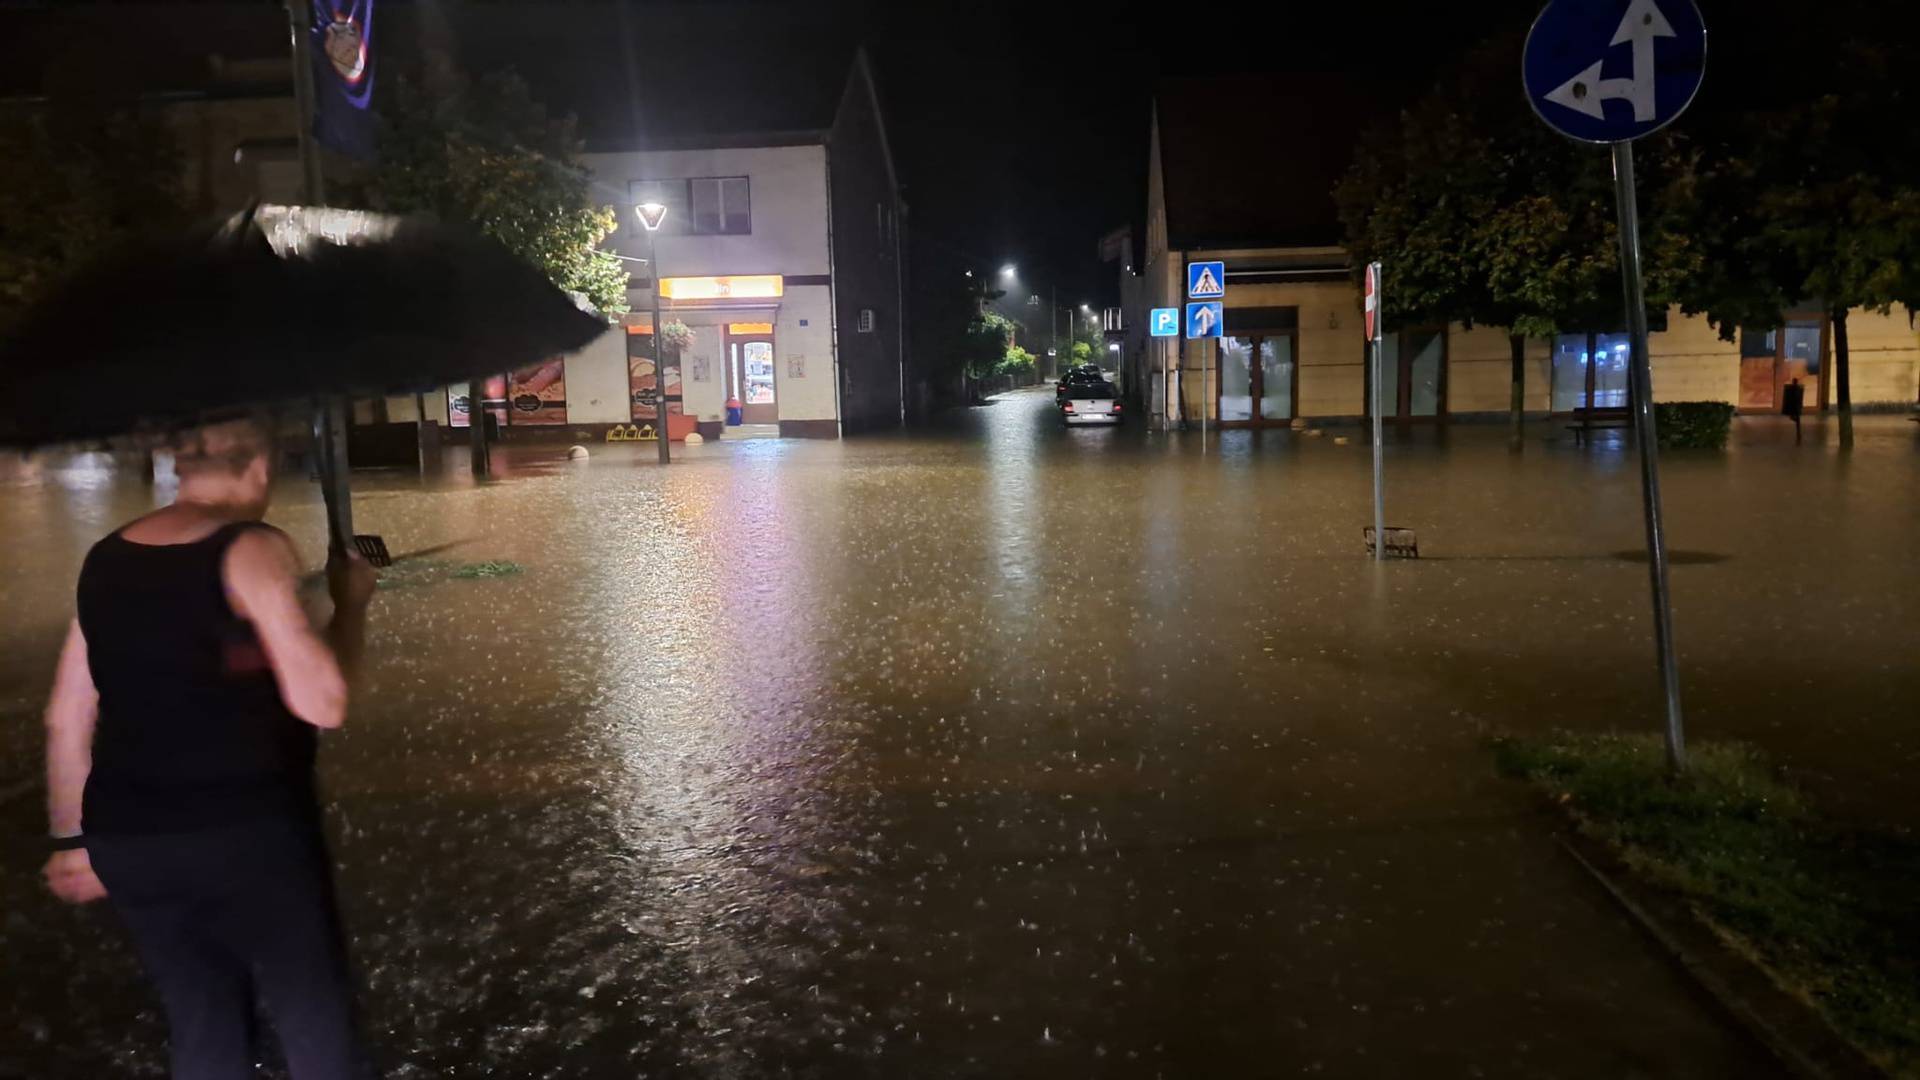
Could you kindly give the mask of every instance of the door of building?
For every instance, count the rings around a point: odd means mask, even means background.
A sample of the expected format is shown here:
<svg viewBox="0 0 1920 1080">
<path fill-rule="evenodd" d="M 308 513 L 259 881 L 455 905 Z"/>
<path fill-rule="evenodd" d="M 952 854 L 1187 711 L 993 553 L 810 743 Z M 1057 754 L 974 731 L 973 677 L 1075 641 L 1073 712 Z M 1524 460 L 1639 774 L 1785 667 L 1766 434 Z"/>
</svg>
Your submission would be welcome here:
<svg viewBox="0 0 1920 1080">
<path fill-rule="evenodd" d="M 1782 406 L 1786 387 L 1797 380 L 1804 389 L 1803 409 L 1809 413 L 1818 410 L 1825 401 L 1824 384 L 1824 319 L 1790 319 L 1778 334 L 1779 348 L 1775 366 L 1774 407 L 1776 411 Z"/>
<path fill-rule="evenodd" d="M 1243 427 L 1288 426 L 1296 414 L 1298 372 L 1296 330 L 1286 329 L 1244 332 L 1219 340 L 1220 370 L 1216 393 L 1216 414 L 1222 426 Z"/>
<path fill-rule="evenodd" d="M 1777 413 L 1783 407 L 1785 388 L 1797 379 L 1804 389 L 1803 409 L 1816 412 L 1825 400 L 1825 318 L 1788 319 L 1785 326 L 1764 332 L 1743 331 L 1740 337 L 1741 349 L 1739 389 L 1739 408 L 1744 412 Z"/>
<path fill-rule="evenodd" d="M 735 334 L 730 330 L 727 337 L 727 374 L 729 395 L 742 403 L 742 422 L 750 424 L 771 424 L 779 421 L 777 380 L 775 366 L 774 339 L 770 333 Z"/>
</svg>

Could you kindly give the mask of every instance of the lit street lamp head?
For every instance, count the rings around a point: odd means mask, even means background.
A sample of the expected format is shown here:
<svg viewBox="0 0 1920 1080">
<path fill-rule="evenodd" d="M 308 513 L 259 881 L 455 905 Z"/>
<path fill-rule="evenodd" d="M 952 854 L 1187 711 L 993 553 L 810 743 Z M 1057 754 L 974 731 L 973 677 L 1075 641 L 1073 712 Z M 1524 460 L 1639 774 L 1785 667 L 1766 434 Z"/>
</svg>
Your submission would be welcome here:
<svg viewBox="0 0 1920 1080">
<path fill-rule="evenodd" d="M 1017 277 L 1017 267 L 1011 263 L 1001 266 L 1000 272 L 1003 277 L 1012 278 Z"/>
<path fill-rule="evenodd" d="M 657 230 L 663 222 L 668 208 L 663 204 L 655 202 L 648 202 L 635 205 L 635 211 L 643 225 L 649 232 Z"/>
</svg>

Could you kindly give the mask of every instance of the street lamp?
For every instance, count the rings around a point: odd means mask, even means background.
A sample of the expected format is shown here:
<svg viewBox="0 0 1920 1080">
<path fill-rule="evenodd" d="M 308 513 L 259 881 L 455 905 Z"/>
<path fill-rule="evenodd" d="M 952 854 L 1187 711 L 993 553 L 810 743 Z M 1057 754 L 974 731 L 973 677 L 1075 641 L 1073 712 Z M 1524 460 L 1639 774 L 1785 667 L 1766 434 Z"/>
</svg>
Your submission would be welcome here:
<svg viewBox="0 0 1920 1080">
<path fill-rule="evenodd" d="M 647 202 L 636 205 L 635 211 L 646 232 L 648 244 L 648 263 L 651 280 L 651 323 L 656 383 L 656 431 L 660 464 L 670 464 L 670 437 L 668 422 L 664 334 L 660 314 L 660 299 L 662 276 L 657 255 L 656 235 L 667 214 L 667 206 L 657 202 Z"/>
</svg>

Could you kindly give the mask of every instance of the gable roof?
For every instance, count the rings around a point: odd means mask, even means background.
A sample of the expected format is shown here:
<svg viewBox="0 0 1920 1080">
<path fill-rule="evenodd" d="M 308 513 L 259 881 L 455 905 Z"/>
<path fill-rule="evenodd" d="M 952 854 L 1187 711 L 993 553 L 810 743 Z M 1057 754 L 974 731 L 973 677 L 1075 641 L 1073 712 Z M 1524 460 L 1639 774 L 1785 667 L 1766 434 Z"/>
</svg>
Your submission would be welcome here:
<svg viewBox="0 0 1920 1080">
<path fill-rule="evenodd" d="M 1169 247 L 1175 250 L 1232 247 L 1310 247 L 1339 245 L 1342 235 L 1332 191 L 1350 163 L 1360 132 L 1379 116 L 1373 95 L 1361 79 L 1341 74 L 1248 75 L 1170 80 L 1159 85 L 1155 99 Z"/>
</svg>

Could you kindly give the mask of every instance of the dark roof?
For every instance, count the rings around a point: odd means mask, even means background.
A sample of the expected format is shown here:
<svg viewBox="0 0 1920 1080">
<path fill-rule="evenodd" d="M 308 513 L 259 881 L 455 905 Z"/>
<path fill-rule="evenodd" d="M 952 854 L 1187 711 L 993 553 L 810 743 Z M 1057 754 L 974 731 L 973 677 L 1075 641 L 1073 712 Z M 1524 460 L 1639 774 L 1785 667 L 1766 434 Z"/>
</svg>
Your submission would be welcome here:
<svg viewBox="0 0 1920 1080">
<path fill-rule="evenodd" d="M 688 143 L 707 135 L 733 142 L 818 135 L 832 126 L 858 43 L 831 31 L 826 20 L 810 17 L 804 5 L 718 4 L 630 5 L 627 10 L 641 104 L 637 136 L 621 32 L 621 11 L 613 2 L 540 3 L 532 0 L 449 5 L 385 3 L 377 7 L 373 34 L 376 59 L 385 74 L 432 52 L 444 53 L 469 74 L 510 67 L 528 79 L 537 98 L 554 111 L 578 116 L 581 136 L 595 149 L 615 149 L 640 142 Z M 149 93 L 221 93 L 208 57 L 266 61 L 286 55 L 285 9 L 274 3 L 103 3 L 96 0 L 64 0 L 56 5 L 0 8 L 0 96 L 36 95 L 54 89 L 66 56 L 114 57 L 110 66 L 127 86 Z"/>
<path fill-rule="evenodd" d="M 1342 233 L 1332 191 L 1349 164 L 1361 131 L 1382 117 L 1365 83 L 1357 77 L 1326 74 L 1291 74 L 1167 80 L 1157 88 L 1156 101 L 1170 248 L 1177 250 L 1202 248 L 1322 246 L 1340 244 Z"/>
</svg>

